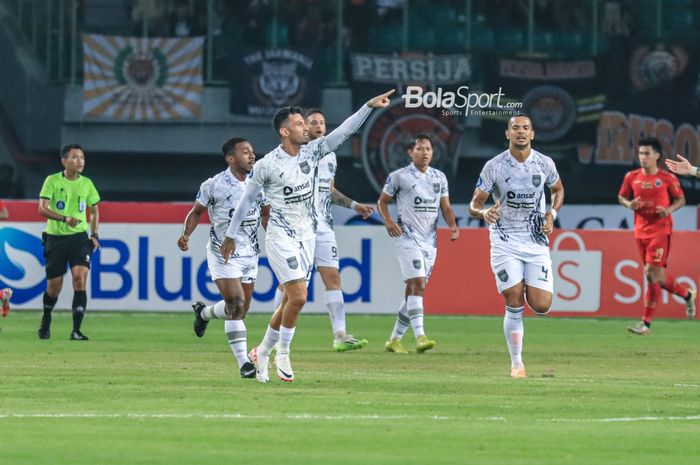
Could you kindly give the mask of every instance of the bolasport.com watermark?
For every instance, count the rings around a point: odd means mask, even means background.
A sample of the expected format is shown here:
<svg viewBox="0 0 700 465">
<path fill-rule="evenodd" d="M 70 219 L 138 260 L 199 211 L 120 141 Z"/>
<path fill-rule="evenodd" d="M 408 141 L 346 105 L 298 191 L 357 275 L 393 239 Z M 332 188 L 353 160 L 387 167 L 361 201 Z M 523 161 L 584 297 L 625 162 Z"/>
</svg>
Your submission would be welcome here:
<svg viewBox="0 0 700 465">
<path fill-rule="evenodd" d="M 507 98 L 501 86 L 495 93 L 479 92 L 470 92 L 468 86 L 460 86 L 454 91 L 447 91 L 440 87 L 433 91 L 426 91 L 422 86 L 407 86 L 405 92 L 401 97 L 405 102 L 405 108 L 440 108 L 443 116 L 513 116 L 521 113 L 523 106 L 522 102 L 512 100 Z"/>
</svg>

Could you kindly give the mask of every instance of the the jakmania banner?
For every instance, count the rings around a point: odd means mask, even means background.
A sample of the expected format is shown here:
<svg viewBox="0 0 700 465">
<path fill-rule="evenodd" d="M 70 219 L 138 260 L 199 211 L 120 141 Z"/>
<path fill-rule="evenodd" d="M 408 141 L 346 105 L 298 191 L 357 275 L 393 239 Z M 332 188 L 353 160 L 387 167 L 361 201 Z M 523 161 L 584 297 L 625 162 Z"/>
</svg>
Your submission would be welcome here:
<svg viewBox="0 0 700 465">
<path fill-rule="evenodd" d="M 90 117 L 128 121 L 151 121 L 196 118 L 201 115 L 203 87 L 202 68 L 204 38 L 141 38 L 83 34 L 84 60 L 84 89 L 83 114 Z"/>
<path fill-rule="evenodd" d="M 318 61 L 313 54 L 304 51 L 289 49 L 239 49 L 233 54 L 234 60 L 232 70 L 230 111 L 235 114 L 270 117 L 282 106 L 320 107 L 321 102 L 321 92 L 323 80 Z"/>
</svg>

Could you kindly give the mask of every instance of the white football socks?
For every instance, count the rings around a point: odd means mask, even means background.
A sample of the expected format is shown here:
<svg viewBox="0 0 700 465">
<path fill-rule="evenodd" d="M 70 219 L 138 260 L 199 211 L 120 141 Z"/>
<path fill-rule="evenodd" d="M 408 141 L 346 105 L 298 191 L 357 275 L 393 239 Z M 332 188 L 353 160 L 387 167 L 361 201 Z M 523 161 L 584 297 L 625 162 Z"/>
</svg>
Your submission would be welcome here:
<svg viewBox="0 0 700 465">
<path fill-rule="evenodd" d="M 415 337 L 418 338 L 425 335 L 423 324 L 424 317 L 423 314 L 423 297 L 410 295 L 406 300 L 406 308 Z"/>
<path fill-rule="evenodd" d="M 515 308 L 506 306 L 503 326 L 504 330 L 504 334 L 506 339 L 511 359 L 512 368 L 523 364 L 521 355 L 524 332 L 523 315 L 524 307 Z"/>
<path fill-rule="evenodd" d="M 406 310 L 406 300 L 404 299 L 401 304 L 398 310 L 397 314 L 397 318 L 390 339 L 401 339 L 404 335 L 408 329 L 411 323 Z"/>
<path fill-rule="evenodd" d="M 206 321 L 213 319 L 226 319 L 225 310 L 225 302 L 226 301 L 222 300 L 213 305 L 207 306 L 202 310 L 201 315 L 202 319 Z"/>
<path fill-rule="evenodd" d="M 246 327 L 243 320 L 226 320 L 224 324 L 225 333 L 232 351 L 238 362 L 240 368 L 245 363 L 249 361 L 248 357 L 247 342 L 247 334 Z"/>
<path fill-rule="evenodd" d="M 279 345 L 278 354 L 289 354 L 290 350 L 291 343 L 294 336 L 295 331 L 295 327 L 289 328 L 281 325 L 279 333 Z"/>
<path fill-rule="evenodd" d="M 327 290 L 325 293 L 325 302 L 328 309 L 331 321 L 333 334 L 335 335 L 339 333 L 344 337 L 346 333 L 346 323 L 344 305 L 344 300 L 342 290 Z"/>
<path fill-rule="evenodd" d="M 280 331 L 274 329 L 268 325 L 267 329 L 262 341 L 258 347 L 258 352 L 264 356 L 268 356 L 275 345 L 280 338 Z"/>
</svg>

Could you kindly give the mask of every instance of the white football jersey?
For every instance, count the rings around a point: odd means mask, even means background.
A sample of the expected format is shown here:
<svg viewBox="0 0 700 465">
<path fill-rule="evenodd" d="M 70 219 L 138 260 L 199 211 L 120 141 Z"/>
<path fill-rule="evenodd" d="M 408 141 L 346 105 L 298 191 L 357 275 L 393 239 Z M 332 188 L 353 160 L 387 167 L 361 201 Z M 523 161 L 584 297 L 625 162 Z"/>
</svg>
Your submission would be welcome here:
<svg viewBox="0 0 700 465">
<path fill-rule="evenodd" d="M 337 159 L 335 153 L 331 152 L 326 157 L 322 158 L 318 166 L 317 177 L 317 186 L 315 204 L 318 219 L 317 230 L 318 235 L 329 232 L 333 230 L 333 220 L 331 212 L 331 188 L 337 169 Z"/>
<path fill-rule="evenodd" d="M 296 241 L 304 241 L 314 237 L 318 221 L 318 217 L 314 202 L 316 187 L 316 170 L 321 158 L 330 153 L 326 141 L 326 137 L 322 137 L 301 146 L 298 156 L 290 155 L 280 146 L 270 152 L 261 160 L 256 163 L 250 176 L 251 181 L 262 188 L 271 206 L 270 218 L 266 234 L 266 238 L 290 238 Z"/>
<path fill-rule="evenodd" d="M 488 161 L 483 168 L 476 187 L 492 195 L 494 199 L 500 201 L 500 219 L 494 224 L 490 225 L 490 239 L 506 242 L 511 238 L 519 240 L 528 240 L 540 245 L 548 245 L 548 237 L 540 231 L 544 223 L 545 205 L 545 186 L 551 187 L 560 179 L 553 159 L 533 149 L 525 162 L 521 163 L 512 156 L 507 150 Z"/>
<path fill-rule="evenodd" d="M 233 176 L 230 170 L 226 170 L 203 182 L 197 194 L 196 201 L 203 206 L 207 207 L 211 224 L 210 233 L 210 240 L 213 246 L 218 248 L 226 233 L 232 215 L 245 189 L 248 178 L 244 181 L 240 181 Z M 236 250 L 233 257 L 244 257 L 257 255 L 260 250 L 257 233 L 261 221 L 260 214 L 262 205 L 268 205 L 267 201 L 262 194 L 259 194 L 254 207 L 247 214 L 236 234 Z"/>
<path fill-rule="evenodd" d="M 440 207 L 440 201 L 442 197 L 449 197 L 448 183 L 445 174 L 439 170 L 429 167 L 425 173 L 420 172 L 414 165 L 410 165 L 393 172 L 388 176 L 383 190 L 386 194 L 396 198 L 398 210 L 398 218 L 397 223 L 403 230 L 403 238 L 421 246 L 428 245 L 434 247 L 438 246 L 436 232 Z"/>
</svg>

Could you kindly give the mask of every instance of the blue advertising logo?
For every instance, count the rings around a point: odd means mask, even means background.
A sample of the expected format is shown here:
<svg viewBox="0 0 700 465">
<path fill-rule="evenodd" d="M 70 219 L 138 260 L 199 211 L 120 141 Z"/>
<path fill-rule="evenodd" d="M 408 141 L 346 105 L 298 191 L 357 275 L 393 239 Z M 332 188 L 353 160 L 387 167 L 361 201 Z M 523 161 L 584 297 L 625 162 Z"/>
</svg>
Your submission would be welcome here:
<svg viewBox="0 0 700 465">
<path fill-rule="evenodd" d="M 0 228 L 0 288 L 9 287 L 14 291 L 12 302 L 18 304 L 26 303 L 44 292 L 45 285 L 45 274 L 44 270 L 45 260 L 43 254 L 43 247 L 39 238 L 20 230 L 9 227 Z"/>
</svg>

